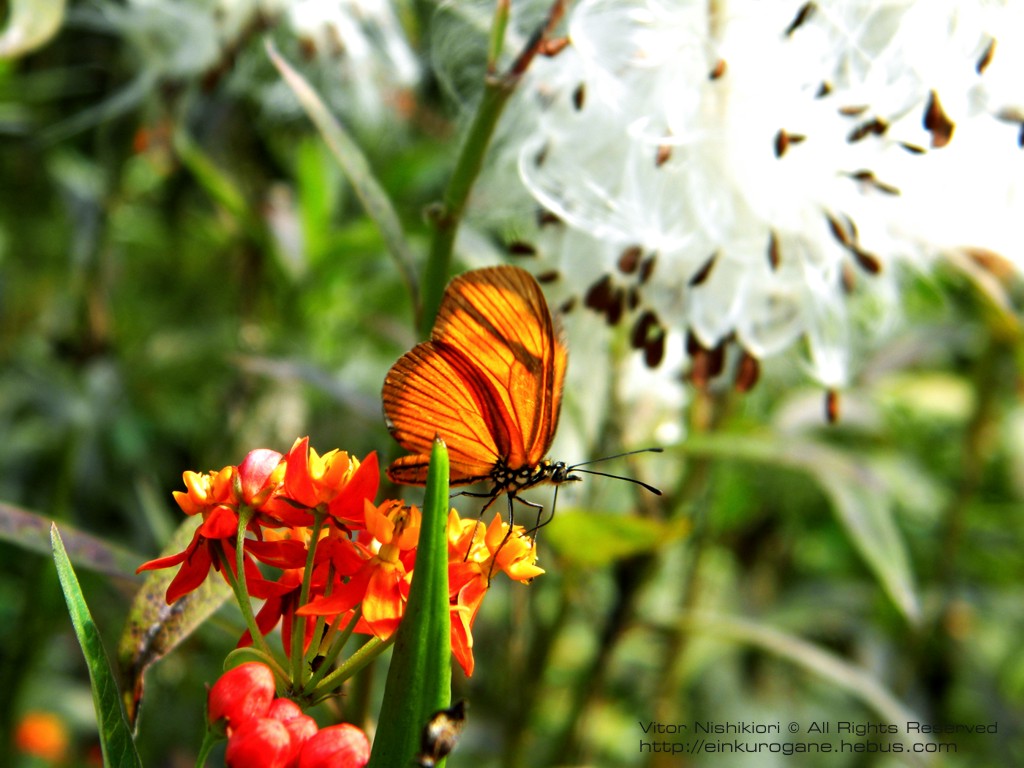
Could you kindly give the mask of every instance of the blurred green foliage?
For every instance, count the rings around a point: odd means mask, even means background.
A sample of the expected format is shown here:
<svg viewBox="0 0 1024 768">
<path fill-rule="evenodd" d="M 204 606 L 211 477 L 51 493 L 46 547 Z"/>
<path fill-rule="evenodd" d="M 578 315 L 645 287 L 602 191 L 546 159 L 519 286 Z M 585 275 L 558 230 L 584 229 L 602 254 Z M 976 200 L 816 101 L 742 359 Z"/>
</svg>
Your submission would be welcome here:
<svg viewBox="0 0 1024 768">
<path fill-rule="evenodd" d="M 597 478 L 540 540 L 545 575 L 526 590 L 497 583 L 474 629 L 478 671 L 470 681 L 456 674 L 454 698 L 470 699 L 469 724 L 450 765 L 635 765 L 980 766 L 1024 764 L 1024 590 L 1024 410 L 1020 403 L 1022 346 L 1018 323 L 959 271 L 907 278 L 906 323 L 874 355 L 843 402 L 844 420 L 831 429 L 820 422 L 820 393 L 801 388 L 789 358 L 772 362 L 752 395 L 694 394 L 687 441 L 649 462 L 667 494 L 659 501 L 622 489 L 609 492 L 639 519 L 606 524 L 608 484 Z M 317 448 L 396 455 L 380 416 L 379 389 L 386 369 L 415 340 L 410 299 L 397 269 L 315 130 L 300 113 L 271 114 L 214 70 L 186 79 L 156 79 L 123 108 L 89 112 L 142 86 L 131 48 L 112 33 L 70 23 L 49 46 L 0 70 L 0 500 L 87 530 L 149 559 L 180 521 L 170 496 L 185 469 L 217 469 L 261 445 L 283 450 L 304 433 Z M 96 733 L 86 675 L 50 563 L 8 531 L 0 550 L 0 761 L 16 765 L 8 739 L 19 716 L 32 708 L 56 711 L 70 723 L 80 765 Z M 906 713 L 930 723 L 999 723 L 998 734 L 953 736 L 957 753 L 914 760 L 892 755 L 671 757 L 640 753 L 644 721 L 883 722 Z M 415 106 L 378 126 L 350 126 L 419 254 L 430 234 L 422 210 L 441 195 L 453 158 L 459 122 L 429 76 L 411 98 Z M 226 609 L 150 671 L 137 741 L 146 766 L 189 765 L 201 740 L 204 691 L 240 633 L 237 619 Z M 110 654 L 133 594 L 128 582 L 80 571 L 83 588 Z M 349 715 L 375 715 L 383 673 L 357 684 L 340 703 Z M 256 35 L 236 54 L 271 72 Z M 857 496 L 845 518 L 831 480 Z M 1001 286 L 1020 306 L 1019 278 Z M 414 38 L 426 34 L 411 11 L 406 21 Z M 815 445 L 834 462 L 816 465 Z M 799 444 L 801 461 L 784 460 Z"/>
</svg>

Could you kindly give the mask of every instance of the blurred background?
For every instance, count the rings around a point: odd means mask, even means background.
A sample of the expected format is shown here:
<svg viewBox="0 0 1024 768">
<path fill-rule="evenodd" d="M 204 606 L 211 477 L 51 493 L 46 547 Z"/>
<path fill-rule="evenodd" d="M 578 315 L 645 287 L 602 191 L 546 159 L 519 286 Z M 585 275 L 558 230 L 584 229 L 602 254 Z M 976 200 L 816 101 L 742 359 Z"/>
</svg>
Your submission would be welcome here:
<svg viewBox="0 0 1024 768">
<path fill-rule="evenodd" d="M 758 363 L 755 386 L 730 328 L 712 344 L 683 310 L 637 340 L 634 304 L 620 323 L 596 286 L 602 269 L 583 279 L 568 258 L 545 260 L 552 236 L 508 157 L 521 150 L 524 114 L 546 94 L 544 81 L 528 82 L 503 124 L 456 250 L 457 269 L 514 260 L 541 276 L 568 332 L 572 363 L 554 458 L 579 461 L 655 444 L 667 450 L 601 466 L 661 487 L 661 498 L 615 479 L 593 478 L 560 493 L 555 521 L 540 532 L 542 576 L 526 587 L 497 581 L 475 625 L 476 674 L 468 680 L 456 669 L 454 697 L 469 699 L 469 721 L 451 766 L 980 766 L 1024 764 L 1024 421 L 1018 253 L 936 251 L 925 267 L 885 262 L 898 287 L 869 339 L 851 324 L 856 361 L 843 381 L 824 380 L 813 341 L 801 336 Z M 398 456 L 381 417 L 379 394 L 386 370 L 418 339 L 409 287 L 342 170 L 266 55 L 265 38 L 308 78 L 354 139 L 400 217 L 412 254 L 425 255 L 433 232 L 425 211 L 443 195 L 482 81 L 492 3 L 179 1 L 7 2 L 0 51 L 0 677 L 0 765 L 99 765 L 88 677 L 50 560 L 46 521 L 96 536 L 115 564 L 75 563 L 111 657 L 139 580 L 131 569 L 159 552 L 181 520 L 171 496 L 185 470 L 207 471 L 238 462 L 256 446 L 285 451 L 302 434 L 318 449 Z M 241 631 L 236 609 L 228 605 L 149 671 L 137 742 L 146 766 L 192 766 L 202 738 L 205 692 Z M 643 750 L 649 722 L 689 724 L 690 735 L 664 734 L 657 740 L 687 745 L 695 722 L 782 724 L 774 743 L 863 744 L 843 754 L 667 754 Z M 371 729 L 387 658 L 341 700 L 344 712 Z M 508 58 L 547 10 L 547 3 L 514 3 Z M 58 748 L 47 757 L 24 742 L 39 712 L 55 714 Z M 905 722 L 997 725 L 996 733 L 907 734 Z M 897 735 L 837 733 L 838 722 L 897 724 Z M 832 3 L 869 18 L 913 3 Z M 419 488 L 382 490 L 418 503 Z M 698 285 L 696 264 L 673 292 Z M 794 21 L 809 3 L 779 4 Z M 999 211 L 1019 224 L 1020 201 Z M 926 754 L 893 753 L 914 743 L 926 744 Z M 879 312 L 851 298 L 850 314 Z M 831 733 L 808 732 L 812 722 L 832 722 Z M 838 405 L 838 422 L 826 420 L 827 399 Z M 548 506 L 549 489 L 529 494 Z"/>
</svg>

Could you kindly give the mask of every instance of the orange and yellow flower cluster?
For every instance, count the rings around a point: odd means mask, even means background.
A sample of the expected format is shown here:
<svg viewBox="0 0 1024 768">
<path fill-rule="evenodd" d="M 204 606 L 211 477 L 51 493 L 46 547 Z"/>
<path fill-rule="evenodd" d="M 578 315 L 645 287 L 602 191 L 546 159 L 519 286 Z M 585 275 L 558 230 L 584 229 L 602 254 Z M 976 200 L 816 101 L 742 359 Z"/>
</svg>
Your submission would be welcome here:
<svg viewBox="0 0 1024 768">
<path fill-rule="evenodd" d="M 252 450 L 239 465 L 204 474 L 185 472 L 185 490 L 173 494 L 184 514 L 201 516 L 201 522 L 185 551 L 142 564 L 140 571 L 179 566 L 165 597 L 170 604 L 199 587 L 213 570 L 220 572 L 243 598 L 263 600 L 254 622 L 261 636 L 280 626 L 285 653 L 292 658 L 296 632 L 300 635 L 302 654 L 340 628 L 387 641 L 395 632 L 403 616 L 415 565 L 421 517 L 420 509 L 392 499 L 375 504 L 379 483 L 379 466 L 374 452 L 360 461 L 337 449 L 320 456 L 302 437 L 286 455 L 267 449 Z M 536 566 L 535 544 L 519 525 L 511 528 L 497 516 L 486 529 L 478 520 L 462 520 L 454 509 L 448 519 L 450 609 L 453 653 L 467 675 L 473 674 L 472 626 L 492 577 L 502 571 L 515 581 L 526 582 L 544 571 Z M 240 644 L 253 642 L 247 631 Z"/>
</svg>

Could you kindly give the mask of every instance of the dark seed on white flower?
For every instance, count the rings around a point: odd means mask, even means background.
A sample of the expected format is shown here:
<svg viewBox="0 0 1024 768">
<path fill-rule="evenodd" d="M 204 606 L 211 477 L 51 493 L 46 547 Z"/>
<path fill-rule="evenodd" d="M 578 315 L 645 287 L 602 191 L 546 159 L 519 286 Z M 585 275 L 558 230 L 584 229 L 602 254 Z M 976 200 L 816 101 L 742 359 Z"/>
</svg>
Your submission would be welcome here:
<svg viewBox="0 0 1024 768">
<path fill-rule="evenodd" d="M 767 251 L 768 261 L 771 268 L 774 272 L 778 269 L 780 262 L 780 248 L 778 238 L 774 230 L 769 232 L 769 238 Z"/>
<path fill-rule="evenodd" d="M 847 117 L 857 117 L 865 113 L 869 109 L 868 105 L 849 105 L 847 106 L 839 107 L 838 111 L 840 115 Z"/>
<path fill-rule="evenodd" d="M 827 423 L 834 424 L 838 422 L 840 413 L 839 393 L 833 389 L 829 389 L 825 395 L 825 416 Z"/>
<path fill-rule="evenodd" d="M 980 75 L 984 73 L 984 72 L 991 62 L 994 55 L 996 40 L 995 38 L 991 38 L 978 60 L 976 64 L 976 72 Z"/>
<path fill-rule="evenodd" d="M 944 112 L 934 89 L 930 94 L 923 118 L 923 125 L 932 135 L 931 147 L 936 148 L 942 148 L 949 144 L 954 130 L 955 125 Z"/>
<path fill-rule="evenodd" d="M 855 258 L 860 267 L 870 274 L 875 275 L 879 274 L 883 268 L 880 259 L 875 255 L 856 245 L 849 249 L 851 253 Z"/>
<path fill-rule="evenodd" d="M 800 8 L 794 18 L 784 32 L 785 37 L 789 37 L 811 17 L 816 8 L 816 3 L 812 2 L 805 2 Z"/>
<path fill-rule="evenodd" d="M 572 99 L 574 107 L 577 111 L 581 111 L 585 103 L 586 92 L 585 83 L 580 83 L 574 90 L 572 94 Z"/>
<path fill-rule="evenodd" d="M 621 254 L 617 262 L 618 269 L 624 274 L 632 274 L 636 272 L 639 266 L 643 251 L 640 245 L 635 245 L 625 249 Z"/>
<path fill-rule="evenodd" d="M 709 80 L 715 81 L 723 77 L 727 70 L 727 65 L 725 60 L 720 58 L 715 63 L 709 74 Z"/>
<path fill-rule="evenodd" d="M 509 254 L 513 256 L 526 257 L 536 256 L 537 251 L 534 245 L 524 241 L 512 241 L 507 246 Z"/>
<path fill-rule="evenodd" d="M 606 274 L 599 280 L 590 286 L 585 295 L 584 302 L 585 306 L 601 314 L 605 314 L 612 299 L 612 289 L 611 276 Z"/>
<path fill-rule="evenodd" d="M 880 136 L 884 134 L 888 128 L 888 123 L 880 118 L 876 117 L 857 126 L 847 135 L 847 143 L 856 143 L 871 135 Z"/>
<path fill-rule="evenodd" d="M 854 292 L 856 285 L 856 274 L 853 267 L 847 262 L 842 262 L 840 272 L 840 284 L 842 289 L 845 294 L 850 295 Z"/>
<path fill-rule="evenodd" d="M 659 328 L 659 332 L 652 338 L 647 343 L 644 347 L 644 356 L 645 364 L 650 368 L 657 368 L 664 358 L 666 335 L 663 330 Z"/>
<path fill-rule="evenodd" d="M 646 344 L 649 338 L 649 333 L 651 329 L 657 327 L 657 319 L 655 314 L 650 310 L 644 310 L 640 315 L 634 324 L 630 336 L 630 344 L 632 348 L 637 349 L 643 348 Z"/>
<path fill-rule="evenodd" d="M 780 129 L 775 135 L 774 146 L 775 157 L 781 157 L 784 155 L 789 144 L 788 134 L 784 130 Z"/>
<path fill-rule="evenodd" d="M 832 85 L 827 81 L 822 81 L 815 95 L 815 98 L 823 98 L 831 93 L 832 89 Z"/>
<path fill-rule="evenodd" d="M 640 263 L 638 282 L 642 285 L 647 283 L 654 269 L 656 261 L 656 255 L 653 254 Z"/>
<path fill-rule="evenodd" d="M 536 218 L 538 226 L 542 227 L 561 223 L 561 219 L 556 214 L 549 210 L 541 208 L 537 212 Z"/>
<path fill-rule="evenodd" d="M 869 170 L 859 170 L 848 175 L 854 180 L 859 182 L 865 186 L 870 187 L 880 192 L 894 196 L 899 196 L 900 192 L 899 188 L 881 181 Z"/>
<path fill-rule="evenodd" d="M 853 244 L 853 240 L 844 228 L 842 224 L 833 216 L 826 211 L 825 215 L 828 225 L 833 236 L 842 246 L 848 248 Z"/>
<path fill-rule="evenodd" d="M 760 364 L 757 358 L 746 350 L 742 350 L 740 359 L 738 365 L 734 385 L 736 390 L 741 393 L 749 392 L 756 384 L 759 379 L 760 371 Z"/>
<path fill-rule="evenodd" d="M 805 140 L 806 136 L 799 134 L 789 133 L 784 130 L 780 129 L 775 137 L 774 144 L 774 150 L 776 157 L 782 157 L 785 153 L 791 144 L 799 144 Z"/>
<path fill-rule="evenodd" d="M 689 286 L 694 287 L 698 286 L 705 282 L 710 275 L 718 255 L 718 252 L 714 252 L 702 266 L 691 278 L 689 282 Z"/>
<path fill-rule="evenodd" d="M 655 157 L 655 167 L 661 167 L 671 158 L 672 150 L 671 145 L 664 144 L 657 147 Z"/>
<path fill-rule="evenodd" d="M 912 154 L 919 155 L 925 154 L 927 151 L 926 149 L 917 145 L 912 144 L 905 142 L 899 142 L 899 144 L 903 149 Z"/>
<path fill-rule="evenodd" d="M 549 284 L 558 281 L 561 276 L 559 270 L 550 270 L 544 272 L 538 273 L 535 277 L 538 283 L 545 284 Z"/>
<path fill-rule="evenodd" d="M 558 308 L 558 312 L 562 314 L 567 314 L 572 311 L 575 307 L 577 303 L 577 296 L 572 296 L 564 301 Z"/>
</svg>

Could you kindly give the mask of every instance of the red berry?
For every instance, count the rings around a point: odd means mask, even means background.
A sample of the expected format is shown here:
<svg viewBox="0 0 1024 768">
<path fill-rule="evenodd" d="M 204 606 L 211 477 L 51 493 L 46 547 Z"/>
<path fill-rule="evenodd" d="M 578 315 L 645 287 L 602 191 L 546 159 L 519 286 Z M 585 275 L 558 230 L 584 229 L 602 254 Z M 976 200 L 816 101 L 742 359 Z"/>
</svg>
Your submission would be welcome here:
<svg viewBox="0 0 1024 768">
<path fill-rule="evenodd" d="M 370 752 L 370 744 L 364 732 L 354 725 L 344 723 L 322 729 L 306 742 L 300 753 L 299 768 L 363 768 L 369 760 Z"/>
<path fill-rule="evenodd" d="M 208 698 L 208 719 L 212 725 L 224 720 L 229 733 L 251 719 L 265 717 L 273 700 L 275 687 L 273 674 L 267 665 L 257 662 L 248 662 L 225 672 L 216 682 L 210 690 Z"/>
<path fill-rule="evenodd" d="M 228 768 L 287 768 L 297 753 L 297 745 L 294 745 L 290 734 L 284 724 L 277 720 L 263 717 L 247 720 L 238 727 L 229 738 L 225 754 L 225 763 Z"/>
</svg>

